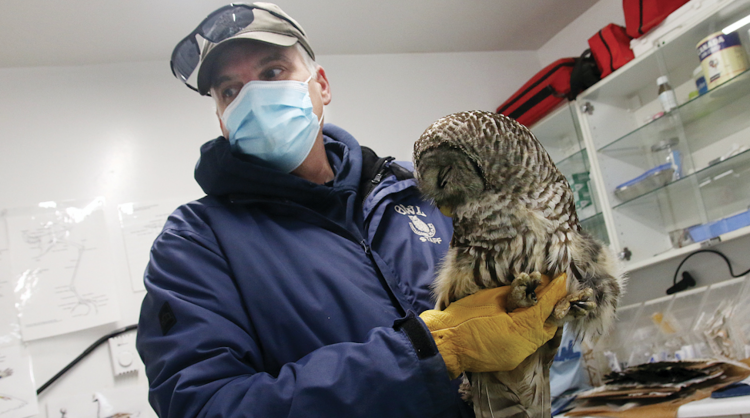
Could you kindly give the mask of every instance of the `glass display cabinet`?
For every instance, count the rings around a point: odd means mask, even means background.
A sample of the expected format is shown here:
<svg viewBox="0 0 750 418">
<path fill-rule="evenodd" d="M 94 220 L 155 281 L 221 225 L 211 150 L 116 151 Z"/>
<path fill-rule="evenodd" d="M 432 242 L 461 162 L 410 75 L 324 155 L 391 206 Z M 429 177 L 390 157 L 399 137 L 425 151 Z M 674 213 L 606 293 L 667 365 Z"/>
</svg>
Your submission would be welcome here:
<svg viewBox="0 0 750 418">
<path fill-rule="evenodd" d="M 588 155 L 582 139 L 574 103 L 566 103 L 532 126 L 530 129 L 545 148 L 556 165 L 566 178 L 573 191 L 577 213 L 582 226 L 585 230 L 609 245 L 609 241 L 597 190 L 592 185 Z"/>
<path fill-rule="evenodd" d="M 579 151 L 587 161 L 598 212 L 608 240 L 625 261 L 628 271 L 699 249 L 705 241 L 732 239 L 750 232 L 750 75 L 747 57 L 750 47 L 750 22 L 738 28 L 730 26 L 750 15 L 750 0 L 724 0 L 705 5 L 695 17 L 658 40 L 656 46 L 578 96 L 574 105 L 582 140 Z M 656 79 L 666 75 L 676 95 L 678 107 L 666 112 L 658 97 Z M 696 81 L 701 76 L 710 81 L 710 90 L 700 93 Z M 569 156 L 554 159 L 563 169 Z M 551 139 L 568 148 L 564 139 Z"/>
</svg>

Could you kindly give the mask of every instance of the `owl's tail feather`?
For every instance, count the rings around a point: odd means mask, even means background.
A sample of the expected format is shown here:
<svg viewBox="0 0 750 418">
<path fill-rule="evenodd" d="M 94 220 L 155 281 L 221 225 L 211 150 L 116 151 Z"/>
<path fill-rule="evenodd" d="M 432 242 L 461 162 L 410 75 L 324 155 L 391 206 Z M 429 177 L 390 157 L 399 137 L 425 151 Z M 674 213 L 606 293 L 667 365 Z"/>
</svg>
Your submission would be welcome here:
<svg viewBox="0 0 750 418">
<path fill-rule="evenodd" d="M 563 329 L 559 329 L 554 338 L 522 362 L 516 369 L 505 372 L 472 374 L 471 396 L 474 406 L 474 410 L 476 418 L 548 418 L 551 414 L 551 395 L 549 377 L 549 369 L 559 346 Z"/>
<path fill-rule="evenodd" d="M 530 414 L 523 406 L 508 399 L 493 391 L 485 384 L 478 380 L 476 390 L 477 396 L 474 401 L 474 410 L 476 418 L 529 418 Z"/>
</svg>

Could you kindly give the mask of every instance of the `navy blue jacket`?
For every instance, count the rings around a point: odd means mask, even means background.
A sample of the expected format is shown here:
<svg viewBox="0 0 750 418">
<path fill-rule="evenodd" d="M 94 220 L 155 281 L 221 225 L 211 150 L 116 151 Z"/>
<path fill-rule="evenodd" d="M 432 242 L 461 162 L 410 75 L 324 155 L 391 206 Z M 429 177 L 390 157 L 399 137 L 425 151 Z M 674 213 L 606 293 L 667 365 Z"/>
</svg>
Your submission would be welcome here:
<svg viewBox="0 0 750 418">
<path fill-rule="evenodd" d="M 459 398 L 424 323 L 413 315 L 433 307 L 429 289 L 435 267 L 447 249 L 452 233 L 451 221 L 420 197 L 414 179 L 398 178 L 388 169 L 375 176 L 375 188 L 361 203 L 360 180 L 363 153 L 354 138 L 338 127 L 324 126 L 325 147 L 336 176 L 331 184 L 321 185 L 265 168 L 232 154 L 227 140 L 219 138 L 203 145 L 195 176 L 208 196 L 182 206 L 172 214 L 154 244 L 145 276 L 147 294 L 142 304 L 137 343 L 150 383 L 150 403 L 161 418 L 216 417 L 458 417 L 472 414 Z"/>
</svg>

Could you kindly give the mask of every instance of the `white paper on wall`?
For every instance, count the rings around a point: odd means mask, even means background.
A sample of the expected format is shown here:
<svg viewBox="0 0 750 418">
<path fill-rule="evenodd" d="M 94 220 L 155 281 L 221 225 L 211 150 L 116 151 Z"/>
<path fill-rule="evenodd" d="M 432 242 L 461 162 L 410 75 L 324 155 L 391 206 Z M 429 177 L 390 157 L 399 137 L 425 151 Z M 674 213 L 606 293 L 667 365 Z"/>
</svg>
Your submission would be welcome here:
<svg viewBox="0 0 750 418">
<path fill-rule="evenodd" d="M 134 291 L 140 291 L 145 290 L 143 279 L 144 272 L 149 260 L 150 250 L 154 241 L 161 232 L 168 217 L 174 210 L 178 206 L 187 200 L 175 200 L 157 202 L 141 203 L 127 203 L 118 205 L 118 209 L 132 286 Z"/>
<path fill-rule="evenodd" d="M 47 402 L 47 418 L 103 418 L 107 417 L 128 418 L 156 418 L 156 415 L 148 404 L 146 387 L 135 386 L 131 387 L 102 389 L 95 392 L 51 400 Z"/>
<path fill-rule="evenodd" d="M 14 290 L 11 270 L 10 257 L 8 246 L 7 228 L 4 216 L 0 216 L 0 346 L 13 345 L 20 343 L 20 329 L 18 313 L 15 304 Z"/>
<path fill-rule="evenodd" d="M 8 347 L 0 348 L 0 418 L 23 418 L 38 415 L 38 405 L 31 367 L 30 358 L 20 344 Z"/>
<path fill-rule="evenodd" d="M 37 207 L 14 211 L 8 214 L 7 219 L 11 266 L 16 304 L 20 313 L 21 333 L 25 341 L 58 335 L 117 321 L 119 317 L 119 309 L 111 267 L 111 250 L 106 232 L 106 223 L 103 211 L 104 198 L 98 198 L 85 204 L 76 206 L 46 202 Z"/>
</svg>

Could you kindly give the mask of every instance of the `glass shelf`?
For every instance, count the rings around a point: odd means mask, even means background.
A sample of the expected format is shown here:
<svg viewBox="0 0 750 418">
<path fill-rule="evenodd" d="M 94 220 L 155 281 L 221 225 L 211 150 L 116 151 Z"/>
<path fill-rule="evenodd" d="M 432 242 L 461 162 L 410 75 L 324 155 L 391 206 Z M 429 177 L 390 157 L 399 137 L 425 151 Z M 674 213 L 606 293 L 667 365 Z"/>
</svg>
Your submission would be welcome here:
<svg viewBox="0 0 750 418">
<path fill-rule="evenodd" d="M 726 154 L 734 147 L 750 144 L 750 111 L 750 71 L 746 71 L 712 90 L 683 104 L 677 109 L 621 137 L 609 144 L 600 148 L 598 152 L 600 163 L 605 169 L 603 173 L 604 183 L 613 204 L 617 207 L 631 200 L 623 201 L 613 193 L 616 187 L 640 176 L 652 168 L 665 163 L 667 151 L 651 151 L 655 144 L 673 141 L 673 149 L 680 154 L 683 178 L 690 178 L 689 173 L 696 173 L 709 167 L 709 163 Z"/>
<path fill-rule="evenodd" d="M 693 186 L 693 181 L 697 180 L 699 187 L 703 188 L 713 181 L 715 182 L 728 175 L 725 173 L 743 173 L 750 170 L 750 150 L 746 150 L 725 160 L 713 165 L 704 168 L 682 178 L 652 190 L 633 198 L 621 202 L 613 206 L 613 209 L 623 208 L 630 203 L 649 196 L 659 193 L 663 190 L 668 189 L 672 192 L 684 193 L 689 191 Z"/>
<path fill-rule="evenodd" d="M 726 82 L 702 95 L 698 96 L 679 106 L 679 110 L 682 121 L 685 125 L 689 124 L 708 115 L 718 111 L 727 105 L 750 95 L 750 70 L 746 70 Z"/>
<path fill-rule="evenodd" d="M 563 174 L 571 173 L 577 171 L 583 170 L 588 171 L 588 163 L 586 151 L 585 149 L 582 149 L 566 157 L 559 161 L 556 161 L 555 164 L 558 168 Z"/>
<path fill-rule="evenodd" d="M 556 163 L 578 153 L 582 148 L 580 134 L 572 105 L 565 101 L 560 107 L 532 126 L 530 130 L 543 146 L 550 156 Z"/>
<path fill-rule="evenodd" d="M 607 232 L 603 214 L 600 212 L 585 219 L 581 219 L 580 222 L 583 229 L 596 238 L 608 245 L 610 244 L 609 238 Z"/>
<path fill-rule="evenodd" d="M 658 142 L 653 138 L 662 138 L 667 140 L 666 136 L 678 136 L 677 128 L 680 124 L 687 125 L 715 113 L 724 107 L 738 100 L 747 99 L 750 94 L 750 70 L 747 70 L 712 90 L 687 102 L 682 104 L 676 109 L 622 136 L 608 144 L 599 148 L 599 152 L 613 153 L 625 149 L 632 149 L 631 142 L 647 142 L 650 138 L 652 143 Z"/>
<path fill-rule="evenodd" d="M 747 210 L 750 203 L 750 151 L 746 150 L 719 163 L 710 166 L 696 173 L 698 187 L 704 202 L 710 202 L 706 207 L 706 214 L 709 221 L 721 219 Z"/>
<path fill-rule="evenodd" d="M 678 124 L 677 115 L 677 110 L 672 111 L 629 132 L 606 145 L 599 147 L 597 151 L 605 153 L 612 154 L 625 149 L 632 148 L 631 143 L 638 142 L 657 142 L 651 138 L 663 138 L 676 135 L 676 128 Z"/>
<path fill-rule="evenodd" d="M 613 210 L 624 207 L 630 203 L 650 196 L 659 193 L 663 190 L 668 190 L 672 192 L 678 191 L 686 193 L 691 186 L 691 175 L 689 175 L 668 183 L 660 187 L 658 187 L 642 194 L 627 200 L 623 200 L 613 206 Z"/>
<path fill-rule="evenodd" d="M 750 71 L 746 71 L 723 85 L 686 104 L 680 109 L 687 147 L 690 148 L 692 164 L 695 169 L 702 169 L 707 167 L 714 161 L 725 155 L 730 151 L 741 146 L 750 146 Z"/>
<path fill-rule="evenodd" d="M 590 222 L 589 221 L 593 222 L 595 221 L 590 221 L 594 218 L 600 218 L 600 219 L 603 225 L 603 218 L 602 213 L 603 212 L 599 211 L 589 216 L 579 218 L 579 222 L 584 223 Z"/>
</svg>

